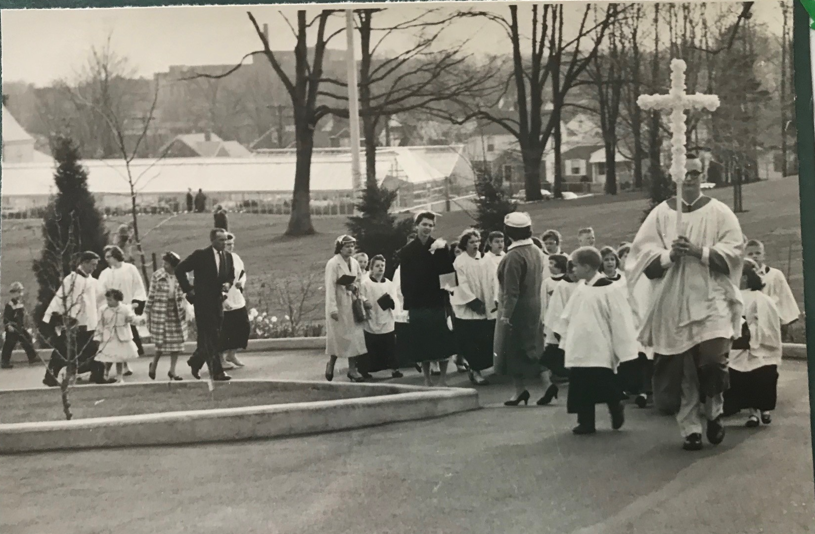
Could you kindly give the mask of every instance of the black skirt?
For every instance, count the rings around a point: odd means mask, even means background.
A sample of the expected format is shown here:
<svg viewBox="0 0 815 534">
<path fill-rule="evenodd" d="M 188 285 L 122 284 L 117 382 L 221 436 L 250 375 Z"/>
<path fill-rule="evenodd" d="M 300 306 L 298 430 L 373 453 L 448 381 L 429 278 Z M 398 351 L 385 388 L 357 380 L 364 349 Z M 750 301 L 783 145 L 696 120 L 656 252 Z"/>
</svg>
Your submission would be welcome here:
<svg viewBox="0 0 815 534">
<path fill-rule="evenodd" d="M 247 348 L 250 331 L 250 326 L 247 309 L 245 307 L 235 310 L 229 310 L 224 312 L 219 348 L 220 351 L 243 349 Z"/>
<path fill-rule="evenodd" d="M 469 320 L 454 318 L 454 332 L 457 342 L 458 356 L 463 357 L 473 371 L 482 371 L 493 366 L 493 350 L 495 327 L 496 320 Z"/>
<path fill-rule="evenodd" d="M 406 335 L 409 339 L 408 344 L 408 357 L 412 363 L 417 363 L 439 361 L 448 359 L 456 352 L 455 339 L 453 332 L 447 327 L 447 317 L 444 309 L 421 308 L 409 310 L 409 323 L 407 324 Z"/>
<path fill-rule="evenodd" d="M 622 387 L 624 391 L 634 395 L 652 393 L 653 388 L 651 383 L 653 374 L 653 361 L 649 360 L 645 354 L 640 352 L 637 359 L 623 362 L 619 365 L 617 373 Z"/>
<path fill-rule="evenodd" d="M 362 367 L 365 372 L 376 372 L 386 370 L 395 370 L 399 368 L 399 363 L 396 357 L 396 337 L 395 332 L 380 334 L 374 334 L 364 331 L 367 352 L 367 356 L 362 357 Z"/>
<path fill-rule="evenodd" d="M 570 369 L 570 373 L 567 404 L 567 412 L 573 414 L 597 404 L 617 403 L 624 399 L 619 379 L 611 369 L 598 367 L 576 367 Z"/>
<path fill-rule="evenodd" d="M 395 322 L 396 348 L 396 357 L 400 368 L 406 368 L 413 367 L 414 363 L 411 357 L 412 350 L 410 340 L 411 340 L 409 324 L 405 323 Z"/>
<path fill-rule="evenodd" d="M 734 414 L 743 409 L 756 409 L 762 411 L 771 411 L 775 409 L 777 400 L 777 384 L 779 375 L 776 364 L 761 367 L 749 372 L 739 372 L 730 368 L 730 387 L 724 394 L 724 413 L 728 415 Z"/>
<path fill-rule="evenodd" d="M 544 349 L 541 364 L 552 372 L 556 376 L 562 378 L 569 378 L 569 371 L 565 366 L 565 353 L 558 345 L 548 344 Z"/>
</svg>

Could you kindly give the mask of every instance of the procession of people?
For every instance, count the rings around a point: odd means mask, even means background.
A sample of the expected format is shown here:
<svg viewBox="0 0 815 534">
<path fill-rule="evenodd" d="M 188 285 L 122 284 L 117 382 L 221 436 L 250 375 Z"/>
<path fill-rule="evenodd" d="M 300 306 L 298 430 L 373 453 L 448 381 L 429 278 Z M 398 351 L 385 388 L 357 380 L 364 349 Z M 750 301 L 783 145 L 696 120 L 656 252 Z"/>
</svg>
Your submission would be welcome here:
<svg viewBox="0 0 815 534">
<path fill-rule="evenodd" d="M 781 363 L 782 333 L 801 314 L 783 273 L 765 264 L 763 243 L 745 238 L 735 214 L 723 203 L 701 193 L 702 164 L 695 158 L 687 159 L 681 198 L 671 198 L 653 208 L 630 243 L 599 247 L 592 227 L 578 230 L 579 247 L 570 254 L 563 252 L 561 233 L 549 228 L 536 238 L 529 214 L 514 211 L 505 217 L 502 232 L 467 228 L 451 243 L 434 236 L 438 215 L 425 210 L 414 217 L 414 233 L 393 257 L 359 249 L 353 235 L 338 236 L 325 270 L 326 380 L 333 381 L 338 359 L 347 360 L 347 378 L 355 383 L 373 380 L 373 373 L 387 371 L 391 378 L 403 378 L 403 368 L 415 367 L 428 387 L 448 387 L 450 362 L 477 387 L 489 386 L 491 375 L 510 379 L 515 390 L 505 406 L 528 405 L 535 392 L 535 405 L 552 405 L 566 386 L 565 409 L 576 417 L 575 435 L 595 434 L 595 405 L 608 407 L 612 430 L 625 425 L 624 401 L 632 397 L 639 408 L 651 406 L 676 417 L 685 450 L 701 450 L 704 436 L 715 446 L 726 437 L 722 418 L 747 409 L 746 427 L 771 424 L 777 397 L 778 369 Z M 165 253 L 146 290 L 141 274 L 119 244 L 104 248 L 105 269 L 94 279 L 100 256 L 84 251 L 75 270 L 65 278 L 42 319 L 51 329 L 52 353 L 43 383 L 56 387 L 69 342 L 75 344 L 79 372 L 90 372 L 93 383 L 122 383 L 132 373 L 127 364 L 145 353 L 138 326 L 147 328 L 155 350 L 147 375 L 155 380 L 162 356 L 170 355 L 168 379 L 183 380 L 176 367 L 191 321 L 197 326 L 196 347 L 187 363 L 195 379 L 206 366 L 213 381 L 231 380 L 225 370 L 244 367 L 235 351 L 247 349 L 250 327 L 246 296 L 246 266 L 235 252 L 235 234 L 228 233 L 225 214 L 217 211 L 209 245 L 183 259 L 171 250 Z M 11 350 L 19 342 L 32 361 L 36 354 L 23 324 L 22 285 L 15 282 L 3 317 L 6 334 L 2 365 L 9 368 Z M 679 208 L 684 224 L 675 225 Z M 395 267 L 391 280 L 384 274 Z"/>
</svg>

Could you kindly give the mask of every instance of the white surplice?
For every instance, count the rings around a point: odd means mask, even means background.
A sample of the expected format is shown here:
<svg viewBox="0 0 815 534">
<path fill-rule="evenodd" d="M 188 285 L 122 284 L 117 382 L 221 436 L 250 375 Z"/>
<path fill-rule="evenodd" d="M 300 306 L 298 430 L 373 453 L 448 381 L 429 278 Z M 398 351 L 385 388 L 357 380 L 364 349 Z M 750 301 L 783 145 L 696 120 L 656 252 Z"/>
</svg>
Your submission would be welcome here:
<svg viewBox="0 0 815 534">
<path fill-rule="evenodd" d="M 401 266 L 395 270 L 393 278 L 396 305 L 393 313 L 395 322 L 404 323 L 408 323 L 409 312 L 404 309 L 404 297 L 401 290 Z"/>
<path fill-rule="evenodd" d="M 103 270 L 99 276 L 99 283 L 101 286 L 101 298 L 104 298 L 104 293 L 111 289 L 116 289 L 122 292 L 124 303 L 129 305 L 134 301 L 147 302 L 147 296 L 142 278 L 136 266 L 125 262 L 116 267 L 109 267 Z"/>
<path fill-rule="evenodd" d="M 744 301 L 745 319 L 750 333 L 750 350 L 734 350 L 730 351 L 729 367 L 740 372 L 749 372 L 768 365 L 781 365 L 783 348 L 781 336 L 781 323 L 777 308 L 770 297 L 759 291 L 743 291 L 742 296 Z"/>
<path fill-rule="evenodd" d="M 78 326 L 84 326 L 89 331 L 96 330 L 98 323 L 98 295 L 99 285 L 97 280 L 88 275 L 80 274 L 75 271 L 66 276 L 46 310 L 42 321 L 48 324 L 54 314 L 75 319 Z"/>
<path fill-rule="evenodd" d="M 496 319 L 497 313 L 494 304 L 496 300 L 495 286 L 496 274 L 494 264 L 485 257 L 471 257 L 466 252 L 459 255 L 454 262 L 458 283 L 450 299 L 454 314 L 458 319 L 473 320 Z M 480 300 L 486 306 L 486 314 L 481 314 L 469 308 L 466 304 L 476 299 Z"/>
<path fill-rule="evenodd" d="M 557 284 L 563 279 L 563 275 L 559 275 L 556 277 L 551 276 L 545 277 L 541 286 L 541 321 L 544 325 L 549 302 L 552 297 Z"/>
<path fill-rule="evenodd" d="M 234 282 L 230 287 L 223 305 L 225 311 L 240 310 L 246 306 L 246 302 L 243 290 L 237 288 L 236 284 L 240 282 L 241 286 L 245 290 L 247 278 L 244 261 L 234 252 L 231 254 L 233 262 L 234 278 Z"/>
<path fill-rule="evenodd" d="M 724 203 L 712 198 L 709 203 L 694 211 L 683 214 L 684 233 L 693 244 L 703 248 L 703 259 L 684 257 L 672 264 L 668 257 L 672 243 L 676 238 L 676 212 L 665 201 L 653 209 L 639 229 L 627 258 L 625 272 L 630 294 L 636 299 L 635 309 L 640 319 L 639 341 L 662 355 L 681 354 L 704 341 L 716 338 L 732 338 L 740 328 L 743 306 L 738 288 L 742 271 L 743 235 L 736 215 Z M 710 250 L 716 251 L 725 261 L 729 269 L 729 275 L 712 272 L 709 267 Z M 649 280 L 645 274 L 646 268 L 655 260 L 660 260 L 667 269 L 661 279 Z"/>
<path fill-rule="evenodd" d="M 780 319 L 782 325 L 786 325 L 791 323 L 800 317 L 800 310 L 793 294 L 784 274 L 779 270 L 765 265 L 761 273 L 765 286 L 762 292 L 772 298 L 777 308 Z"/>
<path fill-rule="evenodd" d="M 616 370 L 619 363 L 638 359 L 638 348 L 632 313 L 625 288 L 608 280 L 604 275 L 598 273 L 591 281 L 578 283 L 559 319 L 553 326 L 554 332 L 561 336 L 560 346 L 565 351 L 565 368 L 585 367 L 601 367 Z"/>
<path fill-rule="evenodd" d="M 559 322 L 561 316 L 577 286 L 577 283 L 562 279 L 555 284 L 554 290 L 547 303 L 547 308 L 544 320 L 544 328 L 545 344 L 559 345 L 553 326 Z"/>
<path fill-rule="evenodd" d="M 384 334 L 393 332 L 395 328 L 394 310 L 391 309 L 383 310 L 377 301 L 386 294 L 389 294 L 396 304 L 397 298 L 395 284 L 391 281 L 385 278 L 380 282 L 373 280 L 372 275 L 368 273 L 363 275 L 361 287 L 361 296 L 373 306 L 368 311 L 366 321 L 363 326 L 365 331 L 372 334 Z"/>
</svg>

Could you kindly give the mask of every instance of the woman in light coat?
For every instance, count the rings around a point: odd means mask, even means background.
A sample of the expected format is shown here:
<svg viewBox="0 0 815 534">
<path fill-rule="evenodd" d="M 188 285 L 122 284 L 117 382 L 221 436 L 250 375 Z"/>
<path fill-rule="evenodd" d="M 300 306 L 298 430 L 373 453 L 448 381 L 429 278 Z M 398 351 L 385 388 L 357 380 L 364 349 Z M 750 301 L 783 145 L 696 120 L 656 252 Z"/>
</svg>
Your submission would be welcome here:
<svg viewBox="0 0 815 534">
<path fill-rule="evenodd" d="M 326 354 L 329 358 L 324 375 L 329 382 L 333 379 L 336 360 L 341 357 L 348 358 L 349 366 L 347 377 L 355 383 L 365 380 L 358 371 L 357 358 L 366 354 L 366 349 L 363 324 L 355 319 L 352 307 L 354 300 L 358 298 L 362 272 L 358 263 L 353 257 L 357 241 L 352 236 L 344 235 L 336 239 L 334 255 L 327 263 L 325 273 L 326 315 Z"/>
</svg>

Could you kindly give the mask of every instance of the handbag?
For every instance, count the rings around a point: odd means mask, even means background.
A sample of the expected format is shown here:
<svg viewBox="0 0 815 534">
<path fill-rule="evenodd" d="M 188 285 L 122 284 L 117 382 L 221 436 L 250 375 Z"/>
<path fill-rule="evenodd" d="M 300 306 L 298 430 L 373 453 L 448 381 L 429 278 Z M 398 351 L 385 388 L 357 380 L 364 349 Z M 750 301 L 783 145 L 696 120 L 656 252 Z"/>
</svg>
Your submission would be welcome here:
<svg viewBox="0 0 815 534">
<path fill-rule="evenodd" d="M 363 303 L 362 299 L 358 297 L 354 297 L 352 301 L 352 309 L 353 315 L 355 322 L 360 323 L 365 322 L 366 318 L 366 314 Z"/>
</svg>

